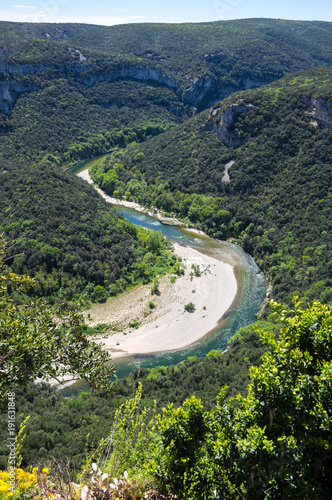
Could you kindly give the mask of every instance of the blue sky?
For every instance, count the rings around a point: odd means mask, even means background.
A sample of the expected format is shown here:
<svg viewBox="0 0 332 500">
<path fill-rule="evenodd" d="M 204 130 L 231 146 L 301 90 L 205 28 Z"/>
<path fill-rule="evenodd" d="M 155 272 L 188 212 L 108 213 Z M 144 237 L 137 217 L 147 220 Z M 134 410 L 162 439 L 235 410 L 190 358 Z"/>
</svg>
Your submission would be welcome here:
<svg viewBox="0 0 332 500">
<path fill-rule="evenodd" d="M 110 25 L 136 22 L 199 22 L 257 17 L 264 17 L 288 19 L 332 21 L 332 0 L 272 0 L 178 0 L 156 1 L 150 0 L 124 0 L 117 2 L 106 0 L 25 0 L 0 0 L 0 20 L 32 22 L 79 22 L 106 25 Z"/>
</svg>

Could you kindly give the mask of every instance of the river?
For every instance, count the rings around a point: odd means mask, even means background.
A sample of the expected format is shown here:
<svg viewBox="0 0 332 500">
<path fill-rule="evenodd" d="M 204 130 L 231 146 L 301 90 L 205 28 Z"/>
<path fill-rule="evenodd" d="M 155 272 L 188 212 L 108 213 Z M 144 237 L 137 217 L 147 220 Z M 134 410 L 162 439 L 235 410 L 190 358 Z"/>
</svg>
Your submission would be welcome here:
<svg viewBox="0 0 332 500">
<path fill-rule="evenodd" d="M 212 256 L 232 265 L 234 269 L 238 284 L 238 291 L 237 296 L 231 308 L 215 330 L 201 341 L 181 350 L 165 353 L 133 356 L 124 360 L 116 360 L 117 376 L 120 378 L 126 376 L 135 368 L 149 368 L 159 365 L 167 366 L 178 363 L 191 356 L 204 356 L 213 349 L 226 349 L 228 341 L 240 327 L 245 326 L 255 321 L 255 316 L 259 310 L 266 294 L 266 279 L 252 257 L 243 251 L 242 247 L 229 243 L 216 240 L 205 235 L 195 233 L 189 230 L 162 224 L 158 219 L 121 205 L 114 205 L 116 212 L 122 215 L 134 224 L 161 232 L 172 240 L 193 247 L 201 252 Z M 89 168 L 99 157 L 94 159 L 85 161 L 68 170 L 75 174 Z M 80 382 L 71 387 L 77 389 L 82 387 Z"/>
</svg>

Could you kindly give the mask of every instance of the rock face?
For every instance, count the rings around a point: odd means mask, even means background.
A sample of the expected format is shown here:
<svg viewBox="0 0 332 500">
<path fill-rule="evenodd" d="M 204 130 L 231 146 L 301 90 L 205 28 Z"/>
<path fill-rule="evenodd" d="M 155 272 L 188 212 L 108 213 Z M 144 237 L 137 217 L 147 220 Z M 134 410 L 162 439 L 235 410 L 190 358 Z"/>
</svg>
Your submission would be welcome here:
<svg viewBox="0 0 332 500">
<path fill-rule="evenodd" d="M 211 76 L 205 76 L 200 78 L 196 78 L 192 80 L 190 86 L 185 89 L 182 95 L 183 101 L 196 107 L 207 97 L 207 95 L 217 90 L 217 81 Z"/>
<path fill-rule="evenodd" d="M 108 69 L 107 64 L 96 67 L 85 58 L 78 50 L 74 52 L 79 52 L 80 62 L 73 63 L 68 60 L 63 65 L 21 64 L 17 65 L 6 63 L 6 57 L 0 55 L 0 113 L 10 114 L 17 99 L 21 93 L 39 89 L 38 77 L 45 81 L 55 78 L 59 75 L 72 78 L 90 87 L 97 82 L 111 82 L 123 79 L 132 79 L 144 82 L 151 81 L 175 90 L 182 102 L 200 110 L 204 109 L 213 105 L 237 90 L 251 88 L 267 82 L 255 81 L 248 76 L 240 79 L 233 78 L 226 84 L 221 85 L 216 75 L 210 73 L 197 77 L 187 77 L 187 82 L 181 85 L 178 81 L 167 74 L 163 69 L 153 67 L 149 65 L 122 65 L 115 69 Z"/>
<path fill-rule="evenodd" d="M 34 78 L 33 75 L 42 75 L 49 71 L 53 74 L 80 74 L 87 68 L 87 64 L 75 64 L 56 66 L 51 66 L 29 64 L 13 65 L 9 64 L 4 60 L 0 58 L 0 113 L 10 114 L 20 94 L 31 91 L 38 90 L 39 87 L 38 80 Z M 30 74 L 33 78 L 28 79 Z"/>
<path fill-rule="evenodd" d="M 225 111 L 221 112 L 220 108 L 213 110 L 204 125 L 200 128 L 199 133 L 209 130 L 215 130 L 217 134 L 218 139 L 231 148 L 238 146 L 243 143 L 243 139 L 235 133 L 233 126 L 235 120 L 237 116 L 243 113 L 247 113 L 255 108 L 252 104 L 244 104 L 242 100 L 239 101 L 230 105 Z"/>
<path fill-rule="evenodd" d="M 93 67 L 87 64 L 65 65 L 57 67 L 37 65 L 21 65 L 13 66 L 0 59 L 0 113 L 10 114 L 15 103 L 20 94 L 40 88 L 38 84 L 22 81 L 22 76 L 33 75 L 40 75 L 50 70 L 54 74 L 60 73 L 74 78 L 78 81 L 88 86 L 94 85 L 94 83 L 103 81 L 112 82 L 121 79 L 133 79 L 141 81 L 152 81 L 166 86 L 175 90 L 179 90 L 179 84 L 173 79 L 164 73 L 161 69 L 157 69 L 149 67 L 133 66 L 123 67 L 105 72 L 97 74 L 94 76 L 90 76 L 93 71 Z M 90 74 L 85 73 L 88 68 Z"/>
<path fill-rule="evenodd" d="M 330 128 L 332 125 L 332 103 L 327 103 L 324 99 L 320 98 L 316 99 L 312 97 L 311 98 L 303 99 L 304 104 L 312 110 L 308 113 L 312 118 L 312 124 L 318 126 L 316 125 L 320 125 L 324 128 Z"/>
<path fill-rule="evenodd" d="M 0 81 L 0 113 L 10 114 L 16 101 L 20 94 L 39 89 L 36 85 L 26 83 L 22 83 L 15 80 L 10 80 L 8 81 Z"/>
<path fill-rule="evenodd" d="M 169 87 L 177 90 L 179 87 L 178 83 L 173 79 L 168 76 L 160 69 L 151 68 L 151 67 L 130 66 L 128 67 L 123 67 L 119 69 L 112 70 L 104 74 L 98 75 L 91 77 L 84 77 L 83 75 L 79 79 L 81 82 L 91 87 L 95 83 L 105 81 L 110 82 L 118 80 L 124 78 L 126 78 L 144 81 L 153 81 L 158 83 L 163 84 Z"/>
<path fill-rule="evenodd" d="M 192 78 L 186 77 L 190 85 L 183 91 L 182 96 L 183 102 L 198 108 L 201 110 L 213 106 L 218 102 L 229 96 L 230 94 L 239 90 L 245 90 L 258 87 L 269 83 L 274 79 L 271 77 L 267 77 L 259 80 L 249 75 L 239 77 L 235 76 L 226 83 L 221 85 L 216 76 L 212 74 L 210 75 L 205 75 L 199 78 Z"/>
</svg>

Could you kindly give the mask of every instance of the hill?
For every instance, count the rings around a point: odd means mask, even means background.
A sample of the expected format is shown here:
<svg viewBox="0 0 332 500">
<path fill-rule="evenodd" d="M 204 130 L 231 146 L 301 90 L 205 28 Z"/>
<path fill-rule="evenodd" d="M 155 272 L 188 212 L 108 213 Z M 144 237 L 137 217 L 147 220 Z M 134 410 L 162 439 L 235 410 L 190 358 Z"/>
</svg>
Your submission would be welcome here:
<svg viewBox="0 0 332 500">
<path fill-rule="evenodd" d="M 11 244 L 15 243 L 10 251 L 7 263 L 20 273 L 28 274 L 37 281 L 31 292 L 35 295 L 47 297 L 49 301 L 61 303 L 72 300 L 82 306 L 95 302 L 105 302 L 108 297 L 114 295 L 135 284 L 149 282 L 156 274 L 162 274 L 170 269 L 176 261 L 168 249 L 168 243 L 155 232 L 149 234 L 116 214 L 114 209 L 90 186 L 83 181 L 53 165 L 45 164 L 23 169 L 14 168 L 0 173 L 0 230 Z"/>
<path fill-rule="evenodd" d="M 17 243 L 8 264 L 19 273 L 28 273 L 36 277 L 36 293 L 54 302 L 77 302 L 85 306 L 171 269 L 176 262 L 167 245 L 157 234 L 139 230 L 120 217 L 90 187 L 61 168 L 93 155 L 109 152 L 107 160 L 97 161 L 91 173 L 96 181 L 116 197 L 125 197 L 162 210 L 204 230 L 211 236 L 236 242 L 253 255 L 270 280 L 272 297 L 288 303 L 295 294 L 310 302 L 318 297 L 322 302 L 332 302 L 331 257 L 331 132 L 332 114 L 331 23 L 259 19 L 182 25 L 136 25 L 105 27 L 84 25 L 0 23 L 0 230 Z M 246 394 L 249 365 L 257 365 L 264 348 L 249 325 L 239 332 L 226 352 L 213 351 L 204 359 L 191 358 L 176 366 L 134 371 L 130 377 L 115 382 L 111 399 L 93 392 L 83 392 L 76 398 L 67 399 L 45 385 L 17 390 L 17 426 L 31 413 L 22 455 L 26 466 L 44 459 L 69 457 L 79 468 L 87 455 L 99 446 L 113 419 L 136 441 L 110 431 L 119 469 L 108 468 L 109 478 L 119 477 L 125 470 L 145 488 L 144 473 L 153 474 L 156 483 L 184 498 L 221 497 L 270 497 L 327 498 L 331 490 L 331 394 L 331 311 L 317 303 L 310 309 L 274 313 L 262 325 L 261 337 L 269 349 L 261 368 L 252 368 L 249 396 L 227 401 L 235 393 Z M 141 380 L 148 418 L 156 396 L 158 410 L 173 400 L 176 409 L 169 408 L 152 432 L 149 425 L 137 433 L 139 418 L 116 421 L 115 410 L 135 392 Z M 213 400 L 223 384 L 230 384 L 226 402 L 220 394 L 215 407 Z M 202 399 L 207 413 L 193 396 L 180 408 L 176 408 L 194 392 Z M 7 466 L 8 450 L 0 447 L 1 466 Z M 8 429 L 7 411 L 0 418 L 1 429 Z M 12 294 L 16 303 L 30 297 Z M 144 436 L 148 436 L 139 452 L 136 446 Z M 8 486 L 0 473 L 1 489 Z M 146 443 L 157 444 L 153 454 Z M 91 485 L 100 482 L 92 475 Z"/>
<path fill-rule="evenodd" d="M 293 71 L 332 63 L 331 46 L 331 23 L 251 19 L 247 20 L 192 24 L 146 24 L 105 27 L 74 24 L 58 24 L 0 23 L 0 135 L 1 141 L 0 160 L 24 164 L 48 159 L 62 166 L 106 151 L 115 146 L 141 140 L 165 130 L 169 124 L 178 124 L 190 116 L 238 90 L 260 86 Z"/>
<path fill-rule="evenodd" d="M 310 300 L 318 298 L 324 302 L 331 301 L 331 251 L 330 247 L 331 179 L 332 69 L 325 67 L 296 73 L 262 88 L 235 93 L 209 110 L 195 116 L 182 125 L 141 145 L 133 145 L 112 154 L 104 169 L 96 164 L 92 171 L 95 180 L 101 185 L 106 171 L 117 176 L 112 188 L 117 196 L 129 196 L 147 206 L 154 206 L 198 226 L 217 238 L 231 238 L 238 242 L 257 259 L 258 263 L 271 279 L 273 298 L 287 302 L 293 294 L 299 294 Z"/>
</svg>

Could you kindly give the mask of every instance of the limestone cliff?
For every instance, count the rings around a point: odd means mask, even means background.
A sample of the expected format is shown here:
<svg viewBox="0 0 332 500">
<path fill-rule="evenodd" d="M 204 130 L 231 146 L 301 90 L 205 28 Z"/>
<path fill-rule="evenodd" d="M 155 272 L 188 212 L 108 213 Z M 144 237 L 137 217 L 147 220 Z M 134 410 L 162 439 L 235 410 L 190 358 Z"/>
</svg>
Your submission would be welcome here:
<svg viewBox="0 0 332 500">
<path fill-rule="evenodd" d="M 330 128 L 332 125 L 332 103 L 328 102 L 321 98 L 316 98 L 312 97 L 303 99 L 304 104 L 312 111 L 307 112 L 312 118 L 312 124 L 317 126 L 318 124 L 324 128 Z"/>
<path fill-rule="evenodd" d="M 86 69 L 87 64 L 66 64 L 57 66 L 37 64 L 24 64 L 14 65 L 7 62 L 2 58 L 0 58 L 0 113 L 10 114 L 15 104 L 18 97 L 23 93 L 36 90 L 40 87 L 41 77 L 44 81 L 60 74 L 76 74 L 78 75 Z"/>
<path fill-rule="evenodd" d="M 207 120 L 200 129 L 199 132 L 201 133 L 208 130 L 215 130 L 220 141 L 221 141 L 229 147 L 236 147 L 243 143 L 243 139 L 236 133 L 233 126 L 235 120 L 238 115 L 251 111 L 255 107 L 251 104 L 245 104 L 241 99 L 227 107 L 228 108 L 224 111 L 218 108 L 211 111 Z"/>
<path fill-rule="evenodd" d="M 126 64 L 110 69 L 108 63 L 102 63 L 98 66 L 90 62 L 80 54 L 80 60 L 74 63 L 69 61 L 62 65 L 20 64 L 16 65 L 6 62 L 5 58 L 0 58 L 0 112 L 10 114 L 17 99 L 21 93 L 38 89 L 40 85 L 40 80 L 49 81 L 59 75 L 72 78 L 90 87 L 97 82 L 112 82 L 122 79 L 132 79 L 144 82 L 153 82 L 175 90 L 182 102 L 200 110 L 213 105 L 237 90 L 251 88 L 267 82 L 257 82 L 249 77 L 242 79 L 229 79 L 226 83 L 222 83 L 214 73 L 207 73 L 197 77 L 188 75 L 185 81 L 181 81 L 167 74 L 163 69 L 154 67 L 148 65 Z"/>
<path fill-rule="evenodd" d="M 20 94 L 28 91 L 37 90 L 39 87 L 39 79 L 34 77 L 42 77 L 47 80 L 61 74 L 74 79 L 88 86 L 92 86 L 97 82 L 112 82 L 121 79 L 132 79 L 140 81 L 152 81 L 166 86 L 175 90 L 179 90 L 179 84 L 160 69 L 153 68 L 146 66 L 122 66 L 116 69 L 109 70 L 97 68 L 87 64 L 76 64 L 56 66 L 28 65 L 28 64 L 13 66 L 0 59 L 0 113 L 10 114 L 15 103 Z"/>
</svg>

